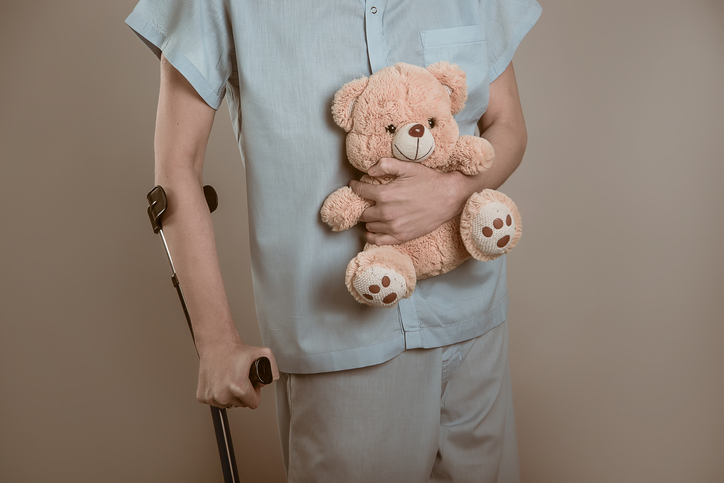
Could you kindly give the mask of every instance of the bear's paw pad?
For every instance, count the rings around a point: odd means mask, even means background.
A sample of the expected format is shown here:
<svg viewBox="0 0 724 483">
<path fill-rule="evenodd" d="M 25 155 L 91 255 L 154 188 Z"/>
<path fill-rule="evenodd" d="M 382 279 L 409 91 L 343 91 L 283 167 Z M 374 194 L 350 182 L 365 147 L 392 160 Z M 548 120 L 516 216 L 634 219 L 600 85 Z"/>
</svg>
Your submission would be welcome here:
<svg viewBox="0 0 724 483">
<path fill-rule="evenodd" d="M 377 266 L 373 266 L 357 273 L 354 279 L 353 285 L 355 289 L 368 305 L 379 307 L 391 307 L 397 303 L 402 296 L 406 293 L 407 287 L 404 277 L 393 269 Z"/>
<path fill-rule="evenodd" d="M 491 202 L 480 209 L 480 210 L 472 219 L 471 234 L 475 243 L 480 251 L 490 256 L 498 256 L 507 252 L 509 244 L 515 233 L 516 229 L 515 218 L 510 208 L 501 202 Z"/>
</svg>

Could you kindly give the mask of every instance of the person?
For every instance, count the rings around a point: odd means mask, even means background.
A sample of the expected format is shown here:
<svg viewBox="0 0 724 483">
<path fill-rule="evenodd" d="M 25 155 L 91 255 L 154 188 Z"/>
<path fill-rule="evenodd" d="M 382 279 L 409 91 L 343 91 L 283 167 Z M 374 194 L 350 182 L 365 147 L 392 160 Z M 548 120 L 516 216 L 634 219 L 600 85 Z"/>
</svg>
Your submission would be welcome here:
<svg viewBox="0 0 724 483">
<path fill-rule="evenodd" d="M 258 407 L 261 394 L 246 379 L 251 361 L 267 355 L 273 364 L 282 454 L 289 481 L 519 481 L 519 475 L 507 351 L 507 298 L 505 257 L 485 263 L 469 260 L 451 272 L 419 282 L 414 294 L 390 310 L 358 305 L 344 286 L 345 265 L 360 250 L 363 239 L 376 244 L 398 243 L 427 233 L 458 213 L 472 192 L 500 186 L 521 163 L 527 138 L 512 61 L 514 51 L 541 14 L 536 0 L 469 0 L 460 2 L 364 0 L 320 0 L 315 2 L 248 0 L 141 0 L 125 22 L 161 60 L 161 79 L 155 135 L 155 182 L 165 187 L 170 203 L 164 227 L 187 298 L 200 358 L 198 400 L 219 407 Z M 328 194 L 359 176 L 344 159 L 344 132 L 333 123 L 330 110 L 333 94 L 345 83 L 400 61 L 425 66 L 443 60 L 458 64 L 467 74 L 468 104 L 456 117 L 461 135 L 479 132 L 494 145 L 496 156 L 492 169 L 478 176 L 438 172 L 416 164 L 383 158 L 369 173 L 374 176 L 395 175 L 395 181 L 382 187 L 351 183 L 354 192 L 376 203 L 362 214 L 361 228 L 333 234 L 320 220 L 319 209 Z M 204 154 L 216 110 L 226 97 L 246 172 L 255 303 L 264 347 L 245 346 L 235 327 L 221 277 L 210 216 L 201 191 Z"/>
</svg>

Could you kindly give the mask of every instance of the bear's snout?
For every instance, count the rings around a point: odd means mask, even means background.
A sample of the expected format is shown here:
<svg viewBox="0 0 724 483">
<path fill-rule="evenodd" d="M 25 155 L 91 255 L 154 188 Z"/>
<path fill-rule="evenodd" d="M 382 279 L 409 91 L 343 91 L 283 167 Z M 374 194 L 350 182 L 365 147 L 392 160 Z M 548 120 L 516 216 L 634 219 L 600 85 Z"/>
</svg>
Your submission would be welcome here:
<svg viewBox="0 0 724 483">
<path fill-rule="evenodd" d="M 418 162 L 425 160 L 433 153 L 435 146 L 434 138 L 430 130 L 420 123 L 410 123 L 399 129 L 393 139 L 393 153 L 394 157 L 400 160 Z"/>
</svg>

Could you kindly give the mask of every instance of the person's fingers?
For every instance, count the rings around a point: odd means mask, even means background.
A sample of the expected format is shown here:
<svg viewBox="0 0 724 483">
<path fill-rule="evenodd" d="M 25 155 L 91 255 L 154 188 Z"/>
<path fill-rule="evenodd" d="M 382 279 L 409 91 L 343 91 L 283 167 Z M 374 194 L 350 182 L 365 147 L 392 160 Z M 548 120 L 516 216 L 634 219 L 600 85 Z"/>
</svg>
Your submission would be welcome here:
<svg viewBox="0 0 724 483">
<path fill-rule="evenodd" d="M 410 169 L 414 167 L 416 163 L 401 161 L 395 158 L 382 158 L 379 162 L 372 166 L 368 171 L 368 175 L 374 177 L 393 176 L 397 177 L 409 174 Z"/>
<path fill-rule="evenodd" d="M 208 394 L 196 398 L 200 403 L 221 408 L 242 407 L 246 407 L 247 405 L 243 400 L 233 394 L 231 390 L 227 390 L 217 394 Z"/>
<path fill-rule="evenodd" d="M 234 386 L 231 389 L 232 394 L 236 403 L 234 407 L 248 407 L 251 409 L 255 409 L 260 405 L 261 399 L 261 387 L 253 387 L 247 379 L 242 385 Z"/>
<path fill-rule="evenodd" d="M 260 388 L 253 388 L 248 380 L 240 385 L 231 385 L 227 390 L 222 393 L 204 398 L 203 400 L 199 400 L 199 402 L 209 405 L 221 408 L 248 407 L 254 409 L 259 406 L 261 397 Z"/>
<path fill-rule="evenodd" d="M 364 183 L 356 180 L 352 180 L 349 182 L 349 186 L 352 191 L 361 198 L 373 201 L 379 201 L 379 194 L 381 190 L 382 186 L 380 185 L 375 185 L 368 183 Z"/>
<path fill-rule="evenodd" d="M 365 236 L 369 241 L 369 235 L 376 235 L 389 234 L 387 230 L 387 226 L 382 222 L 366 222 L 365 227 L 366 231 Z"/>
<path fill-rule="evenodd" d="M 368 170 L 368 175 L 375 178 L 386 177 L 394 177 L 392 178 L 405 177 L 414 174 L 415 170 L 421 168 L 428 169 L 413 163 L 405 162 L 392 158 L 383 158 Z M 364 183 L 357 180 L 351 180 L 349 186 L 355 194 L 363 198 L 374 201 L 385 201 L 384 196 L 387 191 L 385 188 L 387 184 L 378 184 Z"/>
<path fill-rule="evenodd" d="M 368 243 L 380 246 L 385 245 L 394 245 L 402 243 L 402 241 L 395 237 L 391 235 L 371 232 L 365 232 L 365 238 Z"/>
<path fill-rule="evenodd" d="M 270 348 L 256 347 L 239 344 L 230 351 L 221 353 L 211 353 L 201 357 L 201 361 L 196 398 L 201 403 L 221 408 L 240 407 L 249 407 L 253 409 L 259 406 L 261 401 L 261 386 L 254 387 L 249 377 L 250 370 L 253 363 L 261 357 L 266 357 L 271 362 L 272 380 L 278 380 L 280 376 L 276 361 Z"/>
<path fill-rule="evenodd" d="M 363 210 L 358 222 L 363 223 L 378 222 L 377 228 L 382 228 L 380 224 L 388 222 L 390 218 L 387 210 L 375 205 Z M 374 230 L 368 228 L 368 231 L 385 231 L 383 230 Z"/>
</svg>

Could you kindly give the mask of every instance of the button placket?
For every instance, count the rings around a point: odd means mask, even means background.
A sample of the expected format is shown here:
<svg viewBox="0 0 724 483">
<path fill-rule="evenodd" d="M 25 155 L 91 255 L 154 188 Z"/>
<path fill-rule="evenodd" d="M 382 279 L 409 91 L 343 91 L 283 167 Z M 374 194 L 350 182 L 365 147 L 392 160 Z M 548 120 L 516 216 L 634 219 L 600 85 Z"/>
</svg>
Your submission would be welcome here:
<svg viewBox="0 0 724 483">
<path fill-rule="evenodd" d="M 389 49 L 385 38 L 382 21 L 384 6 L 384 0 L 373 0 L 365 3 L 365 27 L 367 42 L 368 55 L 371 71 L 373 73 L 387 66 L 387 58 L 389 54 Z"/>
</svg>

